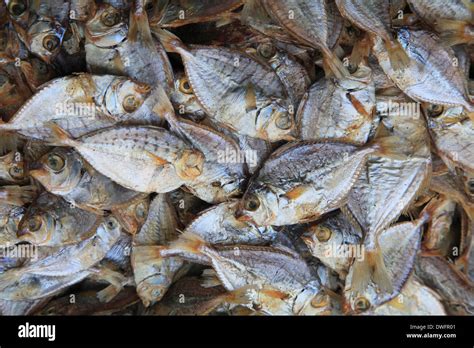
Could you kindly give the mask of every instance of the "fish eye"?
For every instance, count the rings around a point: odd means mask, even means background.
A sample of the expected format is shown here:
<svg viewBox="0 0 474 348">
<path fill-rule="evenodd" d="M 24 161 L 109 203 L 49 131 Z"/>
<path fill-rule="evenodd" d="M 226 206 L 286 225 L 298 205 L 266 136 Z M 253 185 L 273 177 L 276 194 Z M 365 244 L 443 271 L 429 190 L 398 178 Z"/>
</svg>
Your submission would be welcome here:
<svg viewBox="0 0 474 348">
<path fill-rule="evenodd" d="M 100 19 L 102 23 L 103 24 L 108 27 L 111 27 L 118 24 L 120 21 L 120 15 L 118 11 L 113 10 L 109 10 L 107 11 L 106 11 L 102 14 Z"/>
<path fill-rule="evenodd" d="M 263 57 L 267 59 L 268 59 L 274 56 L 276 52 L 276 48 L 272 44 L 268 43 L 261 43 L 257 48 L 257 52 Z"/>
<path fill-rule="evenodd" d="M 50 154 L 47 159 L 47 161 L 46 165 L 51 169 L 56 172 L 58 172 L 62 170 L 65 166 L 65 159 L 60 156 L 56 154 Z"/>
<path fill-rule="evenodd" d="M 285 114 L 281 114 L 276 120 L 276 125 L 279 129 L 286 130 L 290 129 L 292 127 L 292 123 L 291 119 L 288 114 L 284 113 Z"/>
<path fill-rule="evenodd" d="M 43 42 L 43 47 L 50 52 L 51 52 L 58 48 L 60 44 L 60 41 L 58 37 L 54 35 L 48 35 L 44 37 Z"/>
<path fill-rule="evenodd" d="M 428 108 L 428 112 L 429 116 L 434 118 L 439 116 L 443 113 L 444 109 L 445 108 L 441 105 L 431 104 Z"/>
<path fill-rule="evenodd" d="M 193 94 L 193 90 L 187 78 L 184 78 L 180 80 L 179 89 L 182 93 L 189 94 Z"/>
<path fill-rule="evenodd" d="M 327 295 L 323 293 L 320 293 L 315 296 L 312 299 L 310 303 L 313 308 L 319 308 L 324 307 L 328 305 L 328 300 Z"/>
<path fill-rule="evenodd" d="M 244 209 L 248 211 L 255 211 L 259 208 L 260 204 L 260 202 L 257 196 L 255 195 L 251 195 L 247 197 L 244 202 Z"/>
<path fill-rule="evenodd" d="M 136 217 L 138 217 L 140 219 L 144 219 L 146 215 L 146 211 L 144 203 L 142 202 L 136 206 L 135 211 Z"/>
<path fill-rule="evenodd" d="M 26 1 L 10 1 L 8 5 L 8 9 L 9 13 L 15 16 L 20 16 L 24 13 L 27 8 L 27 6 Z"/>
<path fill-rule="evenodd" d="M 23 179 L 24 177 L 24 172 L 23 168 L 22 168 L 18 166 L 13 166 L 9 171 L 10 176 L 14 179 Z"/>
<path fill-rule="evenodd" d="M 134 111 L 137 110 L 140 105 L 140 102 L 138 98 L 134 95 L 129 95 L 124 98 L 123 105 L 124 110 L 129 113 Z"/>
<path fill-rule="evenodd" d="M 211 183 L 212 188 L 213 187 L 217 187 L 215 188 L 220 187 L 221 187 L 221 183 L 219 181 L 215 181 Z"/>
<path fill-rule="evenodd" d="M 347 67 L 349 72 L 351 73 L 349 74 L 353 74 L 357 71 L 358 67 L 353 64 L 349 64 Z"/>
<path fill-rule="evenodd" d="M 364 297 L 357 297 L 354 303 L 355 310 L 362 312 L 368 310 L 370 307 L 370 302 Z"/>
<path fill-rule="evenodd" d="M 474 194 L 474 180 L 472 180 L 468 181 L 468 184 L 467 184 L 469 192 L 472 194 Z"/>
<path fill-rule="evenodd" d="M 318 226 L 315 233 L 318 240 L 318 241 L 322 242 L 326 242 L 331 238 L 332 232 L 330 229 L 324 226 Z"/>
<path fill-rule="evenodd" d="M 110 218 L 112 217 L 108 218 L 107 222 L 106 223 L 106 227 L 110 229 L 114 229 L 117 228 L 118 224 L 117 220 L 114 218 Z"/>
<path fill-rule="evenodd" d="M 38 231 L 41 227 L 43 223 L 41 216 L 35 215 L 37 216 L 34 216 L 28 220 L 28 229 L 30 232 L 34 232 Z"/>
</svg>

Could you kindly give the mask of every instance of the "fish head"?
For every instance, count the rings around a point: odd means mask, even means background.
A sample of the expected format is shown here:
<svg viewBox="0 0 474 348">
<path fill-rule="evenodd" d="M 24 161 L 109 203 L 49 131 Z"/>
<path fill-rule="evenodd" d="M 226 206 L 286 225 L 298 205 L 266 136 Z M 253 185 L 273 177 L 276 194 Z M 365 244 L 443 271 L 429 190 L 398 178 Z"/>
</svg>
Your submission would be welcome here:
<svg viewBox="0 0 474 348">
<path fill-rule="evenodd" d="M 145 307 L 148 307 L 152 305 L 161 300 L 167 291 L 171 282 L 171 280 L 163 274 L 153 276 L 154 283 L 152 285 L 148 282 L 142 282 L 137 285 L 137 291 Z M 164 285 L 159 285 L 161 283 Z"/>
<path fill-rule="evenodd" d="M 31 69 L 24 69 L 24 73 L 26 76 L 27 80 L 32 82 L 36 87 L 38 87 L 43 84 L 54 78 L 56 74 L 52 66 L 46 63 L 42 60 L 37 58 L 32 58 L 30 61 Z"/>
<path fill-rule="evenodd" d="M 25 164 L 23 158 L 19 152 L 18 153 L 11 151 L 0 158 L 0 179 L 10 182 L 20 182 L 24 180 L 26 176 L 25 175 Z"/>
<path fill-rule="evenodd" d="M 175 80 L 175 87 L 173 91 L 170 96 L 170 99 L 173 105 L 180 114 L 185 114 L 191 116 L 196 120 L 201 120 L 205 118 L 206 114 L 204 110 L 198 100 L 190 84 L 188 79 L 183 72 L 177 72 Z"/>
<path fill-rule="evenodd" d="M 201 175 L 203 171 L 203 168 L 205 160 L 203 153 L 195 149 L 184 149 L 175 163 L 175 167 L 177 174 L 181 179 L 185 180 L 192 180 Z"/>
<path fill-rule="evenodd" d="M 48 191 L 55 192 L 67 192 L 73 189 L 78 183 L 81 177 L 81 172 L 83 167 L 83 163 L 78 154 L 71 150 L 64 148 L 55 148 L 50 152 L 41 157 L 38 162 L 32 163 L 29 168 L 29 174 L 43 185 Z"/>
<path fill-rule="evenodd" d="M 20 222 L 17 235 L 20 241 L 28 242 L 37 246 L 47 246 L 54 236 L 56 225 L 56 220 L 53 215 L 48 212 L 43 210 L 41 206 L 31 206 Z"/>
<path fill-rule="evenodd" d="M 27 41 L 30 51 L 47 63 L 51 63 L 60 52 L 65 30 L 60 24 L 52 20 L 42 18 L 32 25 L 29 29 L 27 35 Z"/>
<path fill-rule="evenodd" d="M 28 15 L 29 1 L 27 0 L 11 0 L 7 2 L 6 3 L 6 8 L 8 13 L 14 22 L 22 23 L 26 23 L 28 19 Z"/>
<path fill-rule="evenodd" d="M 276 212 L 278 211 L 278 197 L 272 190 L 264 185 L 259 185 L 255 186 L 250 186 L 248 190 L 243 197 L 236 214 L 237 221 L 246 221 L 258 226 L 265 226 L 272 225 L 277 216 Z"/>
<path fill-rule="evenodd" d="M 324 223 L 318 223 L 316 224 L 311 224 L 305 232 L 301 237 L 305 243 L 312 252 L 313 255 L 317 257 L 324 257 L 328 245 L 340 245 L 343 243 L 342 236 L 342 232 L 335 230 L 330 226 Z"/>
<path fill-rule="evenodd" d="M 295 140 L 296 125 L 295 123 L 294 116 L 287 108 L 282 106 L 279 100 L 272 100 L 271 102 L 256 112 L 256 123 L 257 131 L 262 138 L 274 142 L 282 140 L 290 141 Z"/>
<path fill-rule="evenodd" d="M 137 233 L 143 225 L 148 215 L 148 213 L 150 202 L 148 197 L 135 201 L 126 207 L 114 209 L 113 212 L 114 218 L 115 216 L 124 229 L 133 235 Z"/>
<path fill-rule="evenodd" d="M 103 48 L 109 48 L 118 45 L 127 39 L 128 27 L 126 18 L 122 10 L 116 8 L 111 5 L 103 3 L 98 5 L 95 13 L 90 20 L 86 22 L 85 28 L 86 28 L 85 32 L 87 40 L 97 46 Z"/>
<path fill-rule="evenodd" d="M 140 109 L 151 92 L 151 88 L 149 85 L 133 81 L 129 79 L 121 77 L 117 77 L 106 90 L 104 98 L 105 104 L 104 106 L 106 110 L 110 115 L 119 116 L 126 116 L 129 118 Z"/>
<path fill-rule="evenodd" d="M 319 289 L 312 286 L 308 286 L 310 287 L 305 287 L 301 293 L 299 293 L 294 301 L 293 312 L 298 315 L 327 315 L 331 314 L 331 298 L 324 291 Z"/>
</svg>

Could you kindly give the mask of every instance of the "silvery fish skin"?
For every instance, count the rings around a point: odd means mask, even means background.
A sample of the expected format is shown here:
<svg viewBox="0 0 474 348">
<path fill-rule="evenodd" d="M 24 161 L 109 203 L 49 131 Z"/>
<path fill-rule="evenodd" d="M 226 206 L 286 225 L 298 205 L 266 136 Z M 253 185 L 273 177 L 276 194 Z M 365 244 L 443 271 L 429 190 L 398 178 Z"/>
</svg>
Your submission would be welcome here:
<svg viewBox="0 0 474 348">
<path fill-rule="evenodd" d="M 86 24 L 86 59 L 91 73 L 110 74 L 118 74 L 128 76 L 134 80 L 154 86 L 160 85 L 168 91 L 172 89 L 173 79 L 173 71 L 166 53 L 160 43 L 153 39 L 149 30 L 146 12 L 139 10 L 134 10 L 130 15 L 130 26 L 127 25 L 127 20 L 121 11 L 107 4 L 102 4 L 94 15 Z"/>
<path fill-rule="evenodd" d="M 234 199 L 214 206 L 201 212 L 186 228 L 184 231 L 198 235 L 209 243 L 222 245 L 241 244 L 248 244 L 252 245 L 265 244 L 271 241 L 276 237 L 277 231 L 270 226 L 265 226 L 259 227 L 244 221 L 240 221 L 234 216 L 238 208 L 239 201 Z"/>
<path fill-rule="evenodd" d="M 36 179 L 50 192 L 63 198 L 71 204 L 83 209 L 99 212 L 105 210 L 110 210 L 126 205 L 133 200 L 138 198 L 141 194 L 137 192 L 129 190 L 117 184 L 107 177 L 102 175 L 86 164 L 78 154 L 74 150 L 63 148 L 55 148 L 52 151 L 40 158 L 38 162 L 31 164 L 29 174 Z"/>
<path fill-rule="evenodd" d="M 171 103 L 169 101 L 168 110 L 165 117 L 170 125 L 170 129 L 175 133 L 188 141 L 193 147 L 201 152 L 205 158 L 202 173 L 192 181 L 186 184 L 186 187 L 194 194 L 201 199 L 209 203 L 219 203 L 242 193 L 243 187 L 243 183 L 246 179 L 244 171 L 244 163 L 237 160 L 240 150 L 239 146 L 233 139 L 222 134 L 210 128 L 182 119 L 177 118 L 174 114 Z M 228 153 L 233 154 L 233 158 L 228 158 Z"/>
<path fill-rule="evenodd" d="M 399 295 L 390 301 L 363 313 L 365 315 L 442 315 L 446 315 L 446 311 L 438 294 L 428 287 L 423 285 L 412 276 L 409 279 L 402 289 Z"/>
<path fill-rule="evenodd" d="M 34 300 L 16 301 L 0 300 L 0 315 L 7 316 L 12 316 L 29 315 L 39 308 L 44 305 L 47 299 L 42 299 L 40 300 Z"/>
<path fill-rule="evenodd" d="M 25 169 L 25 163 L 23 157 L 21 153 L 17 151 L 11 151 L 6 154 L 0 157 L 0 181 L 3 182 L 12 184 L 22 182 L 24 181 L 26 176 Z"/>
<path fill-rule="evenodd" d="M 229 291 L 251 286 L 249 290 L 253 291 L 253 301 L 258 303 L 262 307 L 262 311 L 272 313 L 313 314 L 325 312 L 327 304 L 315 307 L 309 303 L 314 303 L 313 299 L 318 298 L 320 290 L 318 280 L 314 278 L 309 268 L 303 259 L 293 250 L 283 247 L 270 247 L 245 245 L 211 246 L 198 236 L 191 233 L 187 233 L 160 253 L 166 257 L 173 256 L 180 256 L 190 261 L 212 266 L 220 282 Z"/>
<path fill-rule="evenodd" d="M 81 242 L 60 248 L 60 252 L 48 255 L 23 267 L 9 270 L 0 275 L 0 298 L 7 300 L 35 299 L 43 297 L 57 291 L 58 286 L 62 287 L 73 284 L 83 279 L 91 274 L 91 268 L 103 259 L 109 250 L 115 243 L 120 235 L 120 226 L 116 220 L 112 218 L 107 218 L 97 229 L 96 234 L 89 238 Z"/>
<path fill-rule="evenodd" d="M 131 258 L 137 292 L 144 305 L 147 307 L 161 300 L 183 267 L 183 260 L 174 257 L 166 258 L 160 257 L 159 248 L 172 241 L 177 237 L 177 231 L 179 224 L 176 213 L 166 194 L 158 194 L 151 203 L 147 220 L 141 229 L 134 237 Z"/>
<path fill-rule="evenodd" d="M 408 0 L 410 7 L 418 16 L 422 18 L 428 23 L 433 23 L 440 19 L 445 19 L 463 21 L 472 21 L 472 9 L 469 5 L 469 1 L 459 0 L 448 0 L 450 1 L 443 0 L 439 1 L 421 0 Z"/>
<path fill-rule="evenodd" d="M 456 212 L 456 203 L 452 200 L 442 195 L 435 197 L 430 201 L 425 209 L 433 211 L 431 212 L 432 218 L 428 225 L 426 232 L 424 233 L 423 248 L 433 252 L 437 252 L 446 257 L 451 256 L 454 245 L 454 240 L 453 236 L 456 233 L 453 229 L 453 225 Z"/>
<path fill-rule="evenodd" d="M 160 9 L 160 14 L 159 18 L 151 19 L 152 24 L 165 28 L 171 28 L 191 24 L 217 20 L 222 17 L 224 17 L 234 10 L 241 6 L 245 2 L 242 0 L 225 0 L 185 1 L 170 0 L 172 1 L 167 1 L 165 7 Z"/>
<path fill-rule="evenodd" d="M 405 222 L 394 225 L 383 232 L 379 238 L 381 252 L 392 287 L 391 291 L 381 291 L 377 284 L 372 282 L 362 291 L 358 291 L 352 287 L 354 272 L 354 266 L 351 267 L 347 276 L 344 294 L 347 302 L 351 309 L 356 312 L 364 312 L 370 308 L 374 308 L 392 299 L 399 294 L 411 273 L 413 269 L 417 253 L 420 247 L 422 231 L 422 227 L 425 222 L 424 218 L 410 222 Z"/>
<path fill-rule="evenodd" d="M 415 271 L 417 276 L 428 286 L 439 294 L 444 302 L 448 307 L 453 306 L 459 306 L 464 313 L 471 314 L 474 312 L 474 288 L 472 284 L 465 275 L 455 269 L 453 265 L 449 263 L 441 257 L 433 256 L 419 256 L 416 263 Z"/>
<path fill-rule="evenodd" d="M 154 106 L 153 94 L 151 88 L 147 85 L 137 83 L 123 77 L 108 75 L 97 76 L 99 75 L 80 74 L 56 79 L 46 84 L 32 97 L 27 101 L 8 123 L 0 125 L 0 131 L 14 130 L 26 136 L 41 140 L 49 140 L 52 132 L 47 126 L 48 122 L 55 122 L 77 137 L 91 131 L 116 124 L 121 121 L 140 120 L 147 121 L 150 116 L 150 111 Z"/>
<path fill-rule="evenodd" d="M 203 119 L 206 117 L 206 113 L 203 108 L 200 104 L 184 72 L 180 71 L 175 74 L 174 90 L 170 94 L 170 99 L 178 115 L 186 115 L 191 117 L 195 121 Z"/>
<path fill-rule="evenodd" d="M 295 109 L 297 109 L 299 102 L 306 92 L 311 83 L 310 77 L 306 67 L 302 65 L 290 51 L 285 49 L 289 47 L 263 36 L 256 36 L 251 40 L 257 42 L 244 50 L 247 52 L 247 53 L 271 66 L 278 76 L 284 85 L 289 97 L 294 105 Z"/>
<path fill-rule="evenodd" d="M 325 265 L 338 273 L 343 280 L 346 276 L 353 259 L 356 255 L 356 249 L 351 250 L 348 248 L 354 248 L 361 243 L 362 235 L 360 231 L 354 227 L 351 221 L 340 212 L 321 221 L 322 222 L 311 223 L 302 237 L 309 249 L 312 255 L 320 260 Z M 342 254 L 337 255 L 338 251 Z"/>
<path fill-rule="evenodd" d="M 362 144 L 366 143 L 373 125 L 375 106 L 375 88 L 371 68 L 361 65 L 354 74 L 349 77 L 340 80 L 322 79 L 313 84 L 303 100 L 296 116 L 301 140 L 313 140 L 330 139 L 344 141 L 356 144 Z"/>
<path fill-rule="evenodd" d="M 17 235 L 18 228 L 19 224 L 25 213 L 26 209 L 25 207 L 16 207 L 7 214 L 2 214 L 0 217 L 0 246 L 4 247 L 8 245 L 13 245 L 19 242 Z"/>
<path fill-rule="evenodd" d="M 474 138 L 474 127 L 473 122 L 463 111 L 461 107 L 451 108 L 444 108 L 440 106 L 431 106 L 426 109 L 428 128 L 439 155 L 444 161 L 450 163 L 453 167 L 456 166 L 460 167 L 472 174 L 474 173 L 474 145 L 471 140 Z"/>
<path fill-rule="evenodd" d="M 38 16 L 30 26 L 25 34 L 25 37 L 20 36 L 30 51 L 35 55 L 47 63 L 51 63 L 57 56 L 60 52 L 62 43 L 66 29 L 58 22 L 51 18 L 40 16 Z"/>
<path fill-rule="evenodd" d="M 27 242 L 37 246 L 45 246 L 58 247 L 77 243 L 91 237 L 96 231 L 103 218 L 91 212 L 85 211 L 75 207 L 60 198 L 48 193 L 42 193 L 28 209 L 20 222 L 17 234 L 20 241 Z"/>
<path fill-rule="evenodd" d="M 271 16 L 277 20 L 281 25 L 289 31 L 292 36 L 302 43 L 321 50 L 323 54 L 325 62 L 331 72 L 338 78 L 349 75 L 347 69 L 338 58 L 331 50 L 335 44 L 342 30 L 343 21 L 339 14 L 335 5 L 333 2 L 324 0 L 311 1 L 307 0 L 293 0 L 282 2 L 277 2 L 266 0 L 262 0 L 262 3 Z"/>
<path fill-rule="evenodd" d="M 182 58 L 190 84 L 200 103 L 212 120 L 225 126 L 237 133 L 275 142 L 281 140 L 292 140 L 295 126 L 293 116 L 290 110 L 291 102 L 287 97 L 287 93 L 277 74 L 269 67 L 258 62 L 242 52 L 221 47 L 205 46 L 191 46 L 188 50 L 177 38 L 166 32 L 159 32 L 161 41 L 168 50 L 179 54 Z"/>
<path fill-rule="evenodd" d="M 199 151 L 190 147 L 182 140 L 163 128 L 148 126 L 122 126 L 102 129 L 77 139 L 73 139 L 57 126 L 55 130 L 57 140 L 61 145 L 73 147 L 79 152 L 82 157 L 98 171 L 124 187 L 135 191 L 147 193 L 156 192 L 169 192 L 179 187 L 188 180 L 192 180 L 202 174 L 204 160 L 204 155 Z"/>
<path fill-rule="evenodd" d="M 322 143 L 306 141 L 287 145 L 279 148 L 264 164 L 262 168 L 250 184 L 242 203 L 242 218 L 249 220 L 260 226 L 273 225 L 278 226 L 313 221 L 323 214 L 340 207 L 363 168 L 368 155 L 377 151 L 377 145 L 362 147 L 341 143 Z"/>
<path fill-rule="evenodd" d="M 395 70 L 399 70 L 405 68 L 409 63 L 409 59 L 407 55 L 400 45 L 392 35 L 391 20 L 391 1 L 385 0 L 376 2 L 365 0 L 354 0 L 350 1 L 336 0 L 338 8 L 342 15 L 349 20 L 356 26 L 371 34 L 381 37 L 385 44 L 390 58 L 391 67 Z"/>
<path fill-rule="evenodd" d="M 471 113 L 474 109 L 467 92 L 467 85 L 465 77 L 459 68 L 453 62 L 455 58 L 454 53 L 450 48 L 446 48 L 439 44 L 433 34 L 422 30 L 411 30 L 403 28 L 398 31 L 397 38 L 410 58 L 410 63 L 407 68 L 396 71 L 390 66 L 387 52 L 381 39 L 374 37 L 373 51 L 384 71 L 405 94 L 417 101 L 448 106 L 461 106 Z"/>
</svg>

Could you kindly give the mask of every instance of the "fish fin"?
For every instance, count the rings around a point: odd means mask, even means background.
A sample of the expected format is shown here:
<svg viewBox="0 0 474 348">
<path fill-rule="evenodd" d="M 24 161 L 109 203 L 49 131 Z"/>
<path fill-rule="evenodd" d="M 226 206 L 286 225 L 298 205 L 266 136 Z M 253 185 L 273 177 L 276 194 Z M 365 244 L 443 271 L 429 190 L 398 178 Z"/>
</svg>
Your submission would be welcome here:
<svg viewBox="0 0 474 348">
<path fill-rule="evenodd" d="M 369 56 L 371 48 L 371 45 L 370 38 L 366 35 L 354 45 L 350 58 L 351 65 L 354 67 L 358 67 L 359 66 L 361 62 L 365 61 Z"/>
<path fill-rule="evenodd" d="M 236 305 L 250 303 L 252 302 L 252 298 L 249 293 L 250 291 L 255 289 L 255 286 L 249 285 L 248 285 L 229 292 L 223 295 L 222 296 L 223 303 L 225 303 L 238 304 Z"/>
<path fill-rule="evenodd" d="M 202 248 L 206 247 L 207 243 L 198 235 L 191 232 L 185 232 L 180 235 L 178 239 L 170 243 L 169 247 L 166 249 L 174 249 L 181 250 L 189 252 L 193 254 L 202 254 Z"/>
<path fill-rule="evenodd" d="M 295 187 L 289 191 L 285 193 L 285 197 L 286 197 L 291 200 L 295 200 L 305 193 L 309 188 L 308 186 L 301 185 Z"/>
<path fill-rule="evenodd" d="M 245 94 L 245 98 L 246 112 L 249 112 L 257 109 L 257 101 L 255 89 L 253 85 L 249 83 L 246 87 Z"/>
<path fill-rule="evenodd" d="M 142 41 L 149 47 L 154 47 L 153 37 L 152 36 L 146 11 L 142 6 L 136 4 L 130 14 L 130 26 L 128 34 L 128 39 L 132 42 Z"/>
<path fill-rule="evenodd" d="M 153 245 L 144 245 L 140 246 L 134 246 L 134 251 L 132 254 L 132 256 L 134 263 L 138 263 L 149 264 L 158 259 L 162 259 L 161 251 L 167 248 L 165 246 Z"/>
<path fill-rule="evenodd" d="M 28 203 L 32 202 L 37 195 L 37 190 L 36 186 L 30 185 L 28 186 L 5 186 L 0 188 L 0 195 L 1 201 L 7 204 L 18 206 L 23 206 Z"/>
<path fill-rule="evenodd" d="M 386 46 L 390 61 L 392 69 L 398 71 L 407 68 L 410 64 L 410 59 L 400 43 L 397 41 L 393 41 L 391 42 L 387 42 Z"/>
<path fill-rule="evenodd" d="M 285 299 L 289 298 L 290 295 L 287 293 L 271 288 L 263 288 L 259 290 L 259 293 L 269 297 L 281 300 L 285 300 Z"/>
<path fill-rule="evenodd" d="M 348 99 L 359 114 L 363 115 L 366 119 L 371 120 L 373 119 L 373 111 L 370 113 L 365 109 L 363 105 L 357 97 L 352 94 L 353 93 L 347 92 L 346 95 L 347 99 Z"/>
<path fill-rule="evenodd" d="M 185 49 L 185 47 L 181 40 L 177 36 L 170 32 L 164 29 L 158 28 L 153 28 L 153 32 L 159 39 L 164 48 L 167 52 L 174 53 L 182 54 Z"/>
<path fill-rule="evenodd" d="M 52 122 L 47 122 L 46 125 L 52 131 L 53 135 L 53 141 L 50 143 L 57 146 L 67 146 L 74 147 L 77 143 L 68 132 L 63 129 L 58 125 L 55 123 L 51 121 Z"/>
<path fill-rule="evenodd" d="M 163 166 L 167 164 L 169 164 L 169 162 L 161 157 L 158 156 L 150 152 L 145 150 L 145 154 L 154 162 L 159 166 Z"/>
<path fill-rule="evenodd" d="M 374 154 L 383 157 L 388 157 L 394 159 L 400 159 L 402 160 L 408 158 L 404 150 L 406 146 L 402 139 L 396 136 L 386 136 L 388 137 L 383 137 L 375 139 L 372 143 L 367 146 L 374 148 Z"/>
<path fill-rule="evenodd" d="M 327 76 L 334 76 L 338 79 L 342 79 L 351 76 L 347 68 L 339 58 L 333 53 L 328 49 L 324 52 L 323 63 L 323 67 Z"/>
<path fill-rule="evenodd" d="M 171 117 L 175 119 L 176 119 L 174 109 L 171 102 L 164 89 L 160 86 L 156 86 L 155 91 L 158 97 L 158 101 L 153 108 L 152 111 L 159 116 L 164 118 L 167 119 L 167 117 Z"/>
<path fill-rule="evenodd" d="M 382 291 L 391 293 L 393 289 L 392 283 L 385 266 L 381 250 L 377 247 L 374 251 L 365 251 L 363 260 L 356 260 L 353 265 L 354 269 L 353 270 L 351 289 L 355 292 L 362 293 L 367 289 L 371 279 Z"/>
<path fill-rule="evenodd" d="M 473 34 L 469 35 L 469 27 L 472 25 L 463 21 L 459 21 L 442 19 L 436 22 L 436 29 L 440 34 L 440 39 L 442 43 L 448 46 L 452 46 L 460 44 L 468 43 L 472 43 L 474 39 Z"/>
</svg>

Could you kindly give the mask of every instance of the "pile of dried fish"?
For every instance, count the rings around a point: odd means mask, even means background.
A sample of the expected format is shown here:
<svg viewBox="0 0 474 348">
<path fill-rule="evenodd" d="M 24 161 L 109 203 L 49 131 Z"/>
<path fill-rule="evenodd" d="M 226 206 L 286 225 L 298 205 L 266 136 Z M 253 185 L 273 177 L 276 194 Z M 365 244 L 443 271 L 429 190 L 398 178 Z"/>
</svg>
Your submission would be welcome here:
<svg viewBox="0 0 474 348">
<path fill-rule="evenodd" d="M 467 0 L 188 0 L 103 0 L 3 0 L 0 9 L 0 314 L 100 315 L 365 315 L 474 314 L 474 108 L 470 68 L 474 57 L 473 4 Z"/>
</svg>

